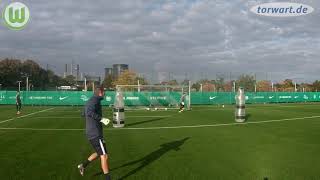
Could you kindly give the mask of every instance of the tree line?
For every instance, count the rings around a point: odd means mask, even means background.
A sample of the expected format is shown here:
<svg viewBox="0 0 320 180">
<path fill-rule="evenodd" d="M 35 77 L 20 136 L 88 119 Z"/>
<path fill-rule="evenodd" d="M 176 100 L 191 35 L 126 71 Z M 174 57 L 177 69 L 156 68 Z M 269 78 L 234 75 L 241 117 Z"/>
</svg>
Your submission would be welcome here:
<svg viewBox="0 0 320 180">
<path fill-rule="evenodd" d="M 213 80 L 206 79 L 202 79 L 192 83 L 191 87 L 193 91 L 199 91 L 208 92 L 212 91 L 219 92 L 228 92 L 236 90 L 240 87 L 244 88 L 247 92 L 272 92 L 270 91 L 278 92 L 282 92 L 309 91 L 320 91 L 320 81 L 315 81 L 312 83 L 294 83 L 294 81 L 290 79 L 286 79 L 281 82 L 273 83 L 268 80 L 256 80 L 255 76 L 251 75 L 244 74 L 239 76 L 236 80 L 231 80 L 227 81 L 222 77 L 218 77 Z M 104 83 L 105 87 L 109 87 L 112 89 L 117 85 L 137 85 L 138 79 L 141 85 L 146 84 L 150 84 L 146 79 L 142 77 L 138 77 L 136 73 L 132 71 L 128 70 L 123 73 L 117 80 L 112 80 L 112 77 L 106 77 L 103 83 Z M 181 83 L 174 79 L 169 81 L 162 81 L 156 85 L 179 85 L 188 86 L 189 80 L 185 79 Z"/>
<path fill-rule="evenodd" d="M 237 78 L 239 79 L 226 81 L 225 79 L 221 77 L 214 80 L 203 79 L 198 81 L 192 85 L 192 88 L 197 91 L 204 91 L 227 92 L 236 90 L 240 87 L 244 88 L 245 91 L 252 92 L 297 92 L 315 92 L 320 91 L 320 82 L 318 79 L 312 83 L 296 83 L 291 79 L 286 79 L 280 82 L 274 83 L 269 80 L 256 80 L 255 76 L 243 74 Z"/>
<path fill-rule="evenodd" d="M 26 89 L 27 76 L 29 81 L 29 88 L 32 90 L 51 90 L 56 89 L 57 86 L 72 85 L 73 82 L 69 82 L 67 78 L 62 78 L 54 73 L 53 71 L 46 69 L 42 68 L 39 64 L 32 60 L 24 60 L 24 61 L 17 59 L 10 59 L 8 58 L 0 60 L 0 79 L 1 89 L 6 90 L 17 90 L 18 82 L 21 81 L 20 85 L 22 90 Z"/>
<path fill-rule="evenodd" d="M 17 90 L 18 82 L 21 81 L 21 90 L 26 89 L 26 78 L 28 77 L 31 90 L 54 90 L 60 86 L 77 86 L 81 91 L 83 88 L 83 84 L 78 84 L 75 77 L 71 75 L 69 75 L 64 78 L 57 75 L 51 70 L 42 68 L 38 63 L 32 60 L 7 59 L 0 60 L 0 89 L 5 90 Z M 205 91 L 228 92 L 233 91 L 239 87 L 243 87 L 245 91 L 254 92 L 266 92 L 270 91 L 283 92 L 306 91 L 320 91 L 320 81 L 317 80 L 312 83 L 297 83 L 296 85 L 292 79 L 286 79 L 283 81 L 275 84 L 268 80 L 261 80 L 257 81 L 254 76 L 244 74 L 239 76 L 237 80 L 226 80 L 222 77 L 218 77 L 214 80 L 204 79 L 199 80 L 193 83 L 191 87 L 193 91 Z M 102 83 L 107 90 L 114 90 L 116 85 L 137 85 L 139 80 L 139 85 L 144 85 L 151 84 L 144 77 L 140 77 L 137 73 L 131 70 L 126 70 L 115 80 L 111 75 L 107 76 Z M 187 86 L 190 81 L 186 79 L 180 82 L 174 79 L 169 81 L 163 81 L 156 84 L 161 85 L 182 85 Z M 88 82 L 88 87 L 90 90 L 90 82 Z"/>
</svg>

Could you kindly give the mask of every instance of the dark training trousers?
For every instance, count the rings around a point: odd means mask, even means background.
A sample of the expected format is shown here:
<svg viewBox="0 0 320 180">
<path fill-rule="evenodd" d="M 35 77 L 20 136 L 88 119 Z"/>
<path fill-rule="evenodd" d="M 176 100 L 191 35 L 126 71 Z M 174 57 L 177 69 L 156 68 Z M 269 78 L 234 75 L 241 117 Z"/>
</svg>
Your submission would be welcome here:
<svg viewBox="0 0 320 180">
<path fill-rule="evenodd" d="M 16 106 L 17 111 L 20 111 L 21 109 L 21 103 L 17 103 Z"/>
</svg>

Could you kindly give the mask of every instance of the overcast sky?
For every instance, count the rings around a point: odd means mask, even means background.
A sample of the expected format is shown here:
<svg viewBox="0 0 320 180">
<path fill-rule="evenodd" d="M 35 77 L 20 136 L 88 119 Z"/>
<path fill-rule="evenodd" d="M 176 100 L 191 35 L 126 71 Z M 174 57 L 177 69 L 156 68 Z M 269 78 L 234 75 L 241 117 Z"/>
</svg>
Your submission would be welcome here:
<svg viewBox="0 0 320 180">
<path fill-rule="evenodd" d="M 98 75 L 103 75 L 105 67 L 109 67 L 115 63 L 126 63 L 132 69 L 149 79 L 158 80 L 167 80 L 170 73 L 170 78 L 182 79 L 186 77 L 194 80 L 198 78 L 215 79 L 217 74 L 223 74 L 226 78 L 233 77 L 242 73 L 256 73 L 258 79 L 267 78 L 276 81 L 286 78 L 290 78 L 299 81 L 312 81 L 320 78 L 320 4 L 319 0 L 308 0 L 286 1 L 303 3 L 314 7 L 314 12 L 308 15 L 296 17 L 266 17 L 256 15 L 249 11 L 252 6 L 271 1 L 245 0 L 179 0 L 175 1 L 163 0 L 65 0 L 46 1 L 42 0 L 20 0 L 29 7 L 31 19 L 26 28 L 20 31 L 9 30 L 1 23 L 0 30 L 0 58 L 10 57 L 26 59 L 31 58 L 45 66 L 49 64 L 50 68 L 58 73 L 63 73 L 65 63 L 69 64 L 73 61 L 79 65 L 82 72 Z M 0 11 L 7 4 L 13 1 L 4 0 L 0 1 Z"/>
</svg>

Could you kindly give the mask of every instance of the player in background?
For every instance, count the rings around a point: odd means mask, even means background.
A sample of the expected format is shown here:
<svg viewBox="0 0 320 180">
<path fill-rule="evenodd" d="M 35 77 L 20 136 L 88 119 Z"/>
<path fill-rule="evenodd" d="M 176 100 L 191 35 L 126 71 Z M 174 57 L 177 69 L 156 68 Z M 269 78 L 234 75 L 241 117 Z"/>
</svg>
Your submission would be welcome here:
<svg viewBox="0 0 320 180">
<path fill-rule="evenodd" d="M 185 103 L 185 98 L 187 94 L 185 93 L 183 93 L 180 99 L 180 107 L 179 112 L 180 112 L 184 111 Z"/>
<path fill-rule="evenodd" d="M 86 120 L 86 135 L 95 152 L 92 154 L 84 161 L 80 164 L 78 166 L 80 173 L 83 177 L 85 168 L 93 161 L 100 157 L 101 163 L 101 167 L 105 176 L 105 180 L 111 180 L 110 174 L 109 171 L 108 158 L 107 151 L 103 135 L 103 127 L 102 123 L 103 123 L 101 102 L 103 100 L 104 96 L 104 89 L 101 87 L 95 90 L 94 96 L 89 99 L 85 106 L 83 114 Z"/>
<path fill-rule="evenodd" d="M 21 105 L 22 107 L 21 102 L 20 92 L 18 91 L 17 90 L 16 97 L 16 107 L 17 113 L 15 114 L 19 115 L 21 112 L 20 113 L 21 110 Z"/>
</svg>

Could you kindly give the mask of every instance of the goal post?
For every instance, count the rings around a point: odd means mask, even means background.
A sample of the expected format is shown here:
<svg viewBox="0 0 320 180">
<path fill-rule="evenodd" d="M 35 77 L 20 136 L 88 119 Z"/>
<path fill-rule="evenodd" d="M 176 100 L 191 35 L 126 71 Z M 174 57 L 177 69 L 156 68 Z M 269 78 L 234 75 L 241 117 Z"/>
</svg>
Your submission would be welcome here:
<svg viewBox="0 0 320 180">
<path fill-rule="evenodd" d="M 190 93 L 191 89 L 190 85 L 190 81 L 188 85 L 130 85 L 116 85 L 116 91 L 122 93 L 124 97 L 123 97 L 126 108 L 138 108 L 150 110 L 159 110 L 178 109 L 181 99 L 183 95 L 185 96 L 184 100 L 185 108 L 190 110 L 191 106 L 191 102 Z"/>
</svg>

